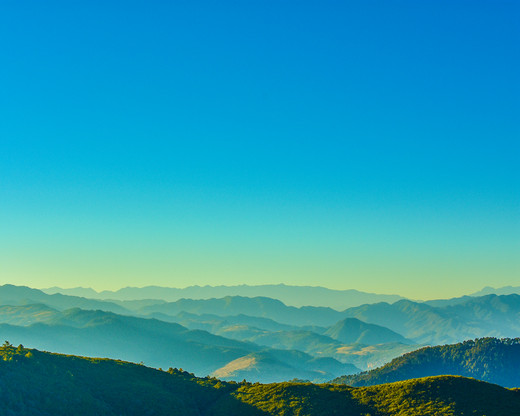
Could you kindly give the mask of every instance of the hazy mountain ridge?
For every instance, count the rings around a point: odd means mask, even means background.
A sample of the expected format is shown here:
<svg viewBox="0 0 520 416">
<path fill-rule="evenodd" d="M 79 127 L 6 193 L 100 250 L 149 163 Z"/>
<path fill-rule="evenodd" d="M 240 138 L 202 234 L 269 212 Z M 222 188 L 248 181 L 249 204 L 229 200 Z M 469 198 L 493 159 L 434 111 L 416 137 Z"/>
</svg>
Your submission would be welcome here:
<svg viewBox="0 0 520 416">
<path fill-rule="evenodd" d="M 59 310 L 63 310 L 76 307 L 91 310 L 97 310 L 97 309 L 120 314 L 132 314 L 129 310 L 119 305 L 112 302 L 81 297 L 58 294 L 47 294 L 40 290 L 31 288 L 24 286 L 17 286 L 9 284 L 0 286 L 0 305 L 10 305 L 12 306 L 30 304 L 43 304 Z"/>
<path fill-rule="evenodd" d="M 296 376 L 287 375 L 285 379 L 302 378 L 301 370 L 311 371 L 307 378 L 318 379 L 313 371 L 321 371 L 313 358 L 332 357 L 337 360 L 337 367 L 349 363 L 363 369 L 372 368 L 415 348 L 412 344 L 443 344 L 486 336 L 515 337 L 520 330 L 520 295 L 472 297 L 463 297 L 434 306 L 424 303 L 403 300 L 390 304 L 382 302 L 339 311 L 323 307 L 291 307 L 276 299 L 261 297 L 251 298 L 238 296 L 204 300 L 182 299 L 175 302 L 148 300 L 107 302 L 63 295 L 48 295 L 38 290 L 10 285 L 0 286 L 0 301 L 18 305 L 36 302 L 30 309 L 21 310 L 14 306 L 0 308 L 0 321 L 10 325 L 1 327 L 3 332 L 16 337 L 17 342 L 24 343 L 23 335 L 38 347 L 69 353 L 109 356 L 164 367 L 170 365 L 171 355 L 191 350 L 185 341 L 198 343 L 195 352 L 209 348 L 211 359 L 181 362 L 178 366 L 191 367 L 199 374 L 205 375 L 222 368 L 231 362 L 265 350 L 292 350 L 295 358 L 300 351 L 309 355 L 293 365 Z M 79 316 L 86 317 L 86 312 L 79 313 L 68 321 L 64 318 L 64 307 L 77 304 L 89 311 L 102 308 L 124 312 L 117 317 L 93 313 L 98 318 L 85 324 L 78 324 Z M 171 339 L 177 327 L 171 326 L 168 334 L 157 332 L 158 328 L 168 322 L 183 325 L 185 340 Z M 118 330 L 128 331 L 121 339 L 139 339 L 138 344 L 120 345 L 113 339 Z M 149 354 L 153 338 L 161 348 L 161 362 Z M 138 332 L 131 322 L 138 322 L 143 334 L 151 332 L 149 341 L 140 340 Z M 261 365 L 279 360 L 274 355 L 271 360 L 258 355 L 255 360 Z M 94 349 L 90 346 L 99 338 L 105 341 Z M 206 334 L 197 340 L 191 339 L 198 333 Z M 157 324 L 151 318 L 158 318 L 163 324 Z M 349 321 L 351 326 L 340 329 Z M 31 328 L 18 327 L 33 324 Z"/>
<path fill-rule="evenodd" d="M 449 374 L 474 378 L 508 387 L 520 387 L 520 338 L 510 339 L 483 338 L 456 344 L 422 348 L 394 359 L 389 363 L 379 368 L 363 373 L 336 378 L 333 382 L 348 384 L 354 386 L 364 386 L 380 384 L 417 378 Z"/>
<path fill-rule="evenodd" d="M 184 288 L 175 288 L 156 286 L 148 286 L 140 288 L 134 287 L 127 287 L 114 291 L 105 291 L 97 292 L 90 288 L 79 288 L 65 289 L 57 287 L 42 289 L 45 293 L 59 293 L 105 300 L 132 300 L 155 299 L 173 302 L 183 298 L 194 299 L 201 299 L 222 298 L 230 296 L 255 297 L 267 297 L 279 300 L 289 306 L 322 306 L 340 310 L 368 303 L 383 302 L 394 302 L 404 298 L 398 295 L 375 294 L 352 289 L 344 290 L 337 290 L 316 286 L 295 286 L 282 284 L 272 285 L 200 286 L 191 286 Z"/>
<path fill-rule="evenodd" d="M 166 322 L 180 323 L 193 329 L 200 329 L 228 338 L 247 342 L 256 346 L 257 350 L 267 348 L 296 350 L 301 350 L 316 357 L 333 357 L 343 364 L 353 363 L 363 369 L 412 349 L 401 345 L 375 347 L 358 354 L 366 346 L 346 346 L 326 336 L 321 336 L 328 328 L 309 325 L 303 326 L 282 324 L 267 318 L 240 315 L 219 317 L 215 315 L 198 315 L 182 311 L 192 305 L 200 314 L 200 308 L 216 308 L 225 313 L 233 310 L 255 312 L 268 310 L 276 312 L 275 318 L 279 319 L 289 312 L 288 321 L 292 318 L 300 323 L 309 323 L 304 318 L 312 315 L 315 311 L 320 314 L 325 312 L 324 316 L 318 315 L 318 323 L 324 319 L 335 323 L 334 317 L 341 317 L 338 312 L 328 308 L 300 308 L 288 307 L 279 301 L 267 298 L 258 299 L 230 297 L 226 299 L 203 301 L 181 300 L 173 305 L 183 312 L 175 316 L 166 315 L 159 312 L 144 314 L 142 309 L 159 308 L 167 306 L 163 301 L 121 301 L 122 305 L 133 302 L 132 310 L 124 309 L 127 315 L 132 315 L 144 318 L 157 318 Z M 94 341 L 85 339 L 85 344 L 78 347 L 78 341 L 70 343 L 66 337 L 83 337 L 64 328 L 55 336 L 62 342 L 59 346 L 42 327 L 25 330 L 3 327 L 4 332 L 19 335 L 23 332 L 36 346 L 62 352 L 91 355 L 102 355 L 136 361 L 145 361 L 150 364 L 148 355 L 144 352 L 140 358 L 126 348 L 122 348 L 123 356 L 114 356 L 113 349 L 105 350 L 98 348 L 93 350 L 88 347 Z M 17 314 L 12 314 L 16 307 L 0 309 L 0 321 L 12 325 L 25 325 L 36 322 L 44 322 L 48 325 L 77 326 L 69 322 L 54 322 L 50 322 L 47 314 L 58 314 L 57 308 L 34 317 L 19 308 Z M 11 299 L 13 304 L 25 304 L 27 290 L 38 295 L 33 297 L 51 303 L 55 303 L 56 295 L 47 295 L 40 291 L 22 287 L 2 286 L 0 290 L 0 297 L 5 290 L 12 294 Z M 65 299 L 68 306 L 78 303 L 93 307 L 100 306 L 112 310 L 115 306 L 108 302 L 98 303 L 82 298 L 60 295 L 61 308 Z M 238 357 L 226 355 L 226 362 L 214 361 L 221 366 Z M 164 356 L 161 363 L 153 362 L 157 366 L 164 366 Z M 249 347 L 243 356 L 254 350 Z M 314 379 L 312 374 L 307 374 L 307 378 Z M 288 375 L 285 379 L 295 378 Z M 211 323 L 206 319 L 211 317 Z"/>
<path fill-rule="evenodd" d="M 364 344 L 369 345 L 395 342 L 406 343 L 410 343 L 410 340 L 405 339 L 403 336 L 385 327 L 378 325 L 365 323 L 355 318 L 346 318 L 337 323 L 326 331 L 325 334 L 326 335 L 345 344 Z"/>
<path fill-rule="evenodd" d="M 445 302 L 440 306 L 434 306 L 424 303 L 402 300 L 389 304 L 385 302 L 365 305 L 340 311 L 322 307 L 304 307 L 298 308 L 287 306 L 280 301 L 267 298 L 228 297 L 219 299 L 200 300 L 182 299 L 178 301 L 144 307 L 139 311 L 144 314 L 159 313 L 174 316 L 182 312 L 187 312 L 198 315 L 207 314 L 222 316 L 241 314 L 271 319 L 286 325 L 328 327 L 346 318 L 356 318 L 366 323 L 382 326 L 419 344 L 437 344 L 450 343 L 487 336 L 504 337 L 513 337 L 520 332 L 520 295 L 489 295 L 478 298 L 470 297 L 459 299 L 453 303 Z"/>
<path fill-rule="evenodd" d="M 489 287 L 491 286 L 486 286 L 481 290 L 471 294 L 470 296 L 479 297 L 479 296 L 483 296 L 491 294 L 502 295 L 516 294 L 520 294 L 520 286 L 506 286 L 497 288 Z"/>
<path fill-rule="evenodd" d="M 520 331 L 520 295 L 514 294 L 510 295 L 489 295 L 477 298 L 470 297 L 463 301 L 440 307 L 404 300 L 399 301 L 393 304 L 382 303 L 367 305 L 349 309 L 344 312 L 347 316 L 355 317 L 365 322 L 384 326 L 398 333 L 419 343 L 432 344 L 440 344 L 458 342 L 469 339 L 491 336 L 498 337 L 515 337 Z"/>
<path fill-rule="evenodd" d="M 239 296 L 228 296 L 223 298 L 213 298 L 204 300 L 190 299 L 181 299 L 177 301 L 147 306 L 140 309 L 139 312 L 144 315 L 155 313 L 161 313 L 171 315 L 176 315 L 182 312 L 187 312 L 198 315 L 207 314 L 213 314 L 218 316 L 237 315 L 241 314 L 251 316 L 271 319 L 283 324 L 301 326 L 307 325 L 328 326 L 335 323 L 343 317 L 342 313 L 331 308 L 323 307 L 304 306 L 299 308 L 288 306 L 279 300 L 266 297 L 256 297 L 252 298 Z"/>
<path fill-rule="evenodd" d="M 364 323 L 354 318 L 345 318 L 357 321 L 356 327 L 350 329 L 349 340 L 354 340 L 353 343 L 346 344 L 325 334 L 333 327 L 301 326 L 293 326 L 279 323 L 267 318 L 252 317 L 247 315 L 221 316 L 207 314 L 199 315 L 182 312 L 174 316 L 155 313 L 150 316 L 167 321 L 179 323 L 191 329 L 204 329 L 214 334 L 234 339 L 251 342 L 273 348 L 294 349 L 302 351 L 318 357 L 329 356 L 346 363 L 351 363 L 362 369 L 368 368 L 380 365 L 401 354 L 410 351 L 419 347 L 395 333 L 383 327 Z M 370 345 L 370 341 L 374 341 L 378 345 Z M 362 340 L 367 343 L 361 345 Z"/>
<path fill-rule="evenodd" d="M 500 337 L 515 337 L 520 331 L 520 295 L 488 295 L 480 297 L 467 296 L 453 299 L 424 302 L 415 302 L 404 299 L 391 304 L 384 302 L 363 305 L 340 312 L 331 308 L 307 306 L 299 308 L 288 306 L 279 300 L 263 297 L 252 298 L 236 296 L 203 300 L 181 299 L 175 302 L 164 302 L 156 303 L 148 301 L 131 311 L 124 309 L 126 314 L 159 316 L 157 314 L 174 316 L 182 312 L 186 312 L 198 315 L 211 314 L 219 316 L 246 315 L 274 320 L 280 324 L 303 327 L 328 327 L 345 318 L 352 317 L 368 323 L 383 326 L 419 344 L 439 344 L 459 342 L 463 340 L 489 336 Z M 112 304 L 107 304 L 107 309 L 113 309 Z"/>
<path fill-rule="evenodd" d="M 433 377 L 371 387 L 356 388 L 343 385 L 296 383 L 261 384 L 241 383 L 227 383 L 213 378 L 198 378 L 188 373 L 173 368 L 165 372 L 130 363 L 105 359 L 93 359 L 47 353 L 20 347 L 4 345 L 0 350 L 0 412 L 7 416 L 69 416 L 72 408 L 77 416 L 103 415 L 108 416 L 152 414 L 156 416 L 176 415 L 191 416 L 267 416 L 294 416 L 298 415 L 325 416 L 345 414 L 387 416 L 394 415 L 409 416 L 421 414 L 425 416 L 481 414 L 500 416 L 512 416 L 520 407 L 520 393 L 499 386 L 461 377 Z"/>
</svg>

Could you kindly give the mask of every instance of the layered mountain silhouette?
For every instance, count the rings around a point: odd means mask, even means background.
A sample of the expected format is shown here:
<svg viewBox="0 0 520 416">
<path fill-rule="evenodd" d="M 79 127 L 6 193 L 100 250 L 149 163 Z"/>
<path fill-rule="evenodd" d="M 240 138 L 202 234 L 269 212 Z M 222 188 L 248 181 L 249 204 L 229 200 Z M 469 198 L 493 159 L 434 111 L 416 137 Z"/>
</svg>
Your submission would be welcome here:
<svg viewBox="0 0 520 416">
<path fill-rule="evenodd" d="M 492 294 L 501 295 L 516 294 L 520 294 L 520 286 L 506 286 L 498 288 L 494 288 L 489 286 L 487 286 L 480 290 L 470 295 L 476 297 Z"/>
<path fill-rule="evenodd" d="M 412 342 L 384 327 L 364 323 L 354 318 L 347 318 L 331 327 L 305 326 L 295 326 L 280 324 L 273 320 L 267 318 L 251 317 L 246 315 L 220 316 L 208 314 L 199 315 L 183 312 L 175 316 L 156 314 L 150 315 L 166 321 L 177 322 L 191 329 L 203 329 L 218 335 L 279 349 L 294 349 L 303 351 L 312 355 L 333 357 L 343 362 L 351 363 L 362 369 L 376 366 L 387 362 L 392 358 L 419 347 Z M 327 332 L 332 330 L 333 326 L 338 335 L 349 341 L 354 340 L 354 343 L 348 343 L 330 336 Z M 350 325 L 346 325 L 344 321 L 350 321 Z"/>
<path fill-rule="evenodd" d="M 0 305 L 15 305 L 36 304 L 41 303 L 57 309 L 62 310 L 75 307 L 85 309 L 96 309 L 123 314 L 130 313 L 127 309 L 115 303 L 101 300 L 89 299 L 82 297 L 65 295 L 57 293 L 51 295 L 47 294 L 40 290 L 22 286 L 18 286 L 8 284 L 0 286 Z"/>
<path fill-rule="evenodd" d="M 63 311 L 58 311 L 43 305 L 25 305 L 27 306 L 0 307 L 0 336 L 13 342 L 29 344 L 45 350 L 98 357 L 108 357 L 143 363 L 156 367 L 166 367 L 173 366 L 190 369 L 200 375 L 210 374 L 232 361 L 247 356 L 252 353 L 262 353 L 263 360 L 270 363 L 270 371 L 259 372 L 257 368 L 251 367 L 249 376 L 244 369 L 240 377 L 262 381 L 275 381 L 294 378 L 304 378 L 312 380 L 325 380 L 327 375 L 334 374 L 339 375 L 343 370 L 352 373 L 360 370 L 353 365 L 340 362 L 334 359 L 316 358 L 301 351 L 289 350 L 278 350 L 219 336 L 200 330 L 190 330 L 178 324 L 152 319 L 139 318 L 100 311 L 87 311 L 76 308 Z"/>
<path fill-rule="evenodd" d="M 44 349 L 83 355 L 118 358 L 158 367 L 174 366 L 188 368 L 200 375 L 212 374 L 218 371 L 227 379 L 243 379 L 266 382 L 293 379 L 326 380 L 338 375 L 369 369 L 386 363 L 394 358 L 423 346 L 457 342 L 482 337 L 514 337 L 520 332 L 520 295 L 491 295 L 424 302 L 415 302 L 403 299 L 393 303 L 379 302 L 338 311 L 332 308 L 309 306 L 300 307 L 288 306 L 278 300 L 265 297 L 230 296 L 210 299 L 182 299 L 172 302 L 154 299 L 122 300 L 110 301 L 58 294 L 49 295 L 39 290 L 5 284 L 0 291 L 0 337 Z"/>
<path fill-rule="evenodd" d="M 514 337 L 520 333 L 520 295 L 489 295 L 476 298 L 470 297 L 454 304 L 449 304 L 437 307 L 426 304 L 403 300 L 391 304 L 385 303 L 372 304 L 349 309 L 344 312 L 348 316 L 357 318 L 365 322 L 384 326 L 418 343 L 433 344 L 440 344 L 458 342 L 464 340 L 488 336 L 501 337 Z"/>
<path fill-rule="evenodd" d="M 248 285 L 226 286 L 192 286 L 184 288 L 174 288 L 155 286 L 148 286 L 140 288 L 134 287 L 128 287 L 113 291 L 107 291 L 97 292 L 90 288 L 81 288 L 65 289 L 57 287 L 42 290 L 47 293 L 59 293 L 96 299 L 125 300 L 159 299 L 171 302 L 184 298 L 193 299 L 202 299 L 221 298 L 229 296 L 256 297 L 266 297 L 277 299 L 290 306 L 324 306 L 342 310 L 343 309 L 368 303 L 383 302 L 394 302 L 403 298 L 400 296 L 369 293 L 351 289 L 347 290 L 335 290 L 317 286 L 296 286 L 280 284 L 276 285 Z"/>
<path fill-rule="evenodd" d="M 283 324 L 300 326 L 307 325 L 328 326 L 335 323 L 345 316 L 342 313 L 331 308 L 306 306 L 298 308 L 286 305 L 282 302 L 275 299 L 264 297 L 256 297 L 228 296 L 223 298 L 215 299 L 198 300 L 194 299 L 181 299 L 177 301 L 147 306 L 140 309 L 139 312 L 143 314 L 161 313 L 168 315 L 175 315 L 181 312 L 188 312 L 194 314 L 213 314 L 219 316 L 236 315 L 240 314 L 271 319 Z"/>
<path fill-rule="evenodd" d="M 346 318 L 356 318 L 364 322 L 385 327 L 419 344 L 435 344 L 450 343 L 487 336 L 504 337 L 514 337 L 520 332 L 520 295 L 489 295 L 478 297 L 466 297 L 422 303 L 403 299 L 393 303 L 382 302 L 364 305 L 340 311 L 331 308 L 307 306 L 298 308 L 286 305 L 281 301 L 265 297 L 254 297 L 232 296 L 216 299 L 181 299 L 174 302 L 154 301 L 150 300 L 113 302 L 92 300 L 61 295 L 48 295 L 34 289 L 22 288 L 23 295 L 16 298 L 16 304 L 31 303 L 42 303 L 61 309 L 68 307 L 80 307 L 86 309 L 99 309 L 125 314 L 132 314 L 142 316 L 168 316 L 172 317 L 184 312 L 199 315 L 209 314 L 223 317 L 227 316 L 240 315 L 269 319 L 280 324 L 303 327 L 328 327 Z M 11 304 L 3 300 L 4 285 L 0 290 L 0 298 L 3 304 Z M 10 286 L 8 291 L 13 292 L 16 287 Z"/>
</svg>

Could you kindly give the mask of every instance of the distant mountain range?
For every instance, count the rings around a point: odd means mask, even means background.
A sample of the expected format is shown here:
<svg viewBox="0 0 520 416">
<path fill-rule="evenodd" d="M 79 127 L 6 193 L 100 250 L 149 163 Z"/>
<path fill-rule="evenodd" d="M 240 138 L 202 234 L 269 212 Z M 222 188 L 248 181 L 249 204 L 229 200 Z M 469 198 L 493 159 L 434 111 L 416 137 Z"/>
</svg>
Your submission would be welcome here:
<svg viewBox="0 0 520 416">
<path fill-rule="evenodd" d="M 257 297 L 227 296 L 223 298 L 198 300 L 199 299 L 181 299 L 177 301 L 146 306 L 139 309 L 138 312 L 145 315 L 147 314 L 158 313 L 174 316 L 182 312 L 188 312 L 194 314 L 212 314 L 220 316 L 244 314 L 244 315 L 260 317 L 271 319 L 283 324 L 302 326 L 307 325 L 328 326 L 345 317 L 343 313 L 330 308 L 324 307 L 304 306 L 299 308 L 286 305 L 279 300 L 266 297 Z"/>
<path fill-rule="evenodd" d="M 354 317 L 366 322 L 384 326 L 418 343 L 429 344 L 440 344 L 457 342 L 470 339 L 492 336 L 500 338 L 507 337 L 512 338 L 520 334 L 520 295 L 514 294 L 510 295 L 490 295 L 479 297 L 468 297 L 452 304 L 448 303 L 444 306 L 431 306 L 427 304 L 403 300 L 391 304 L 385 303 L 380 303 L 347 309 L 343 314 L 350 317 Z"/>
<path fill-rule="evenodd" d="M 514 286 L 506 286 L 499 288 L 495 288 L 488 286 L 486 286 L 481 290 L 470 295 L 473 296 L 477 296 L 475 297 L 482 296 L 492 294 L 503 295 L 516 294 L 520 294 L 520 286 L 512 287 Z"/>
<path fill-rule="evenodd" d="M 115 303 L 75 296 L 59 294 L 59 293 L 49 295 L 40 290 L 31 288 L 24 286 L 18 286 L 7 284 L 0 286 L 0 305 L 17 305 L 42 303 L 60 310 L 71 308 L 96 309 L 122 314 L 129 313 L 129 310 Z"/>
<path fill-rule="evenodd" d="M 335 290 L 317 286 L 294 286 L 282 284 L 276 285 L 251 285 L 223 286 L 192 286 L 184 288 L 174 288 L 155 286 L 148 286 L 140 288 L 134 287 L 128 287 L 113 291 L 107 291 L 97 292 L 90 288 L 81 288 L 65 289 L 57 287 L 42 289 L 45 293 L 51 294 L 58 293 L 75 296 L 80 296 L 94 299 L 115 300 L 131 300 L 158 299 L 172 302 L 183 298 L 190 299 L 202 299 L 221 298 L 231 296 L 254 297 L 267 297 L 280 300 L 286 305 L 299 307 L 304 306 L 322 306 L 340 310 L 369 303 L 384 302 L 391 303 L 404 298 L 397 295 L 374 294 L 355 290 Z"/>
<path fill-rule="evenodd" d="M 241 383 L 227 383 L 214 378 L 198 378 L 187 372 L 172 368 L 167 371 L 160 371 L 143 366 L 120 361 L 60 355 L 4 344 L 0 351 L 0 414 L 8 416 L 67 416 L 73 413 L 77 416 L 101 415 L 106 416 L 137 415 L 172 416 L 288 416 L 293 415 L 322 416 L 340 415 L 415 416 L 449 415 L 454 416 L 472 415 L 507 416 L 517 415 L 520 408 L 520 393 L 516 391 L 468 378 L 447 376 L 424 378 L 379 386 L 355 388 L 344 385 L 297 383 L 261 384 Z"/>
<path fill-rule="evenodd" d="M 217 374 L 226 379 L 264 381 L 278 381 L 292 379 L 326 380 L 338 375 L 374 368 L 400 355 L 424 346 L 458 342 L 481 337 L 514 338 L 520 333 L 520 296 L 515 294 L 474 297 L 468 296 L 438 301 L 418 302 L 402 299 L 393 303 L 381 302 L 363 305 L 341 311 L 326 307 L 306 306 L 300 307 L 288 306 L 279 300 L 266 297 L 229 296 L 209 299 L 182 299 L 172 302 L 157 299 L 117 300 L 112 301 L 57 294 L 49 295 L 39 290 L 21 286 L 5 285 L 0 288 L 0 337 L 24 344 L 65 353 L 120 358 L 157 367 L 175 366 L 188 368 L 200 375 Z"/>
<path fill-rule="evenodd" d="M 145 318 L 154 318 L 167 322 L 178 323 L 192 329 L 202 329 L 223 337 L 247 342 L 247 344 L 256 346 L 257 350 L 249 348 L 242 356 L 265 348 L 291 350 L 298 350 L 317 358 L 331 357 L 345 364 L 353 364 L 362 370 L 386 362 L 393 357 L 416 348 L 412 342 L 401 343 L 393 342 L 395 338 L 389 337 L 389 343 L 380 344 L 369 349 L 366 344 L 347 345 L 324 334 L 329 326 L 301 325 L 309 323 L 328 323 L 335 324 L 342 316 L 339 312 L 329 308 L 317 308 L 313 307 L 301 308 L 288 307 L 279 301 L 267 298 L 256 298 L 232 297 L 218 300 L 196 301 L 184 300 L 171 304 L 161 301 L 142 300 L 109 302 L 62 295 L 48 295 L 38 290 L 10 285 L 0 286 L 0 298 L 10 305 L 32 305 L 36 303 L 48 305 L 60 312 L 67 307 L 80 304 L 87 310 L 119 310 L 121 315 L 132 315 Z M 52 331 L 40 328 L 39 332 L 34 329 L 23 329 L 24 336 L 31 340 L 33 346 L 69 353 L 93 355 L 102 355 L 98 347 L 93 351 L 86 348 L 94 341 L 87 340 L 78 350 L 76 345 L 69 345 L 66 338 L 71 333 L 64 333 L 61 339 L 62 343 L 53 343 Z M 11 325 L 26 326 L 39 321 L 49 325 L 41 319 L 47 319 L 47 312 L 37 311 L 33 317 L 29 312 L 20 319 L 20 312 L 15 316 L 3 309 L 0 321 Z M 148 365 L 164 366 L 166 356 L 159 361 L 150 362 L 146 356 L 140 358 L 126 350 L 132 349 L 129 347 L 120 349 L 125 352 L 124 359 L 135 361 L 145 361 Z M 300 370 L 318 368 L 317 364 L 323 363 L 303 359 L 298 359 L 293 374 L 300 367 L 298 378 L 303 378 Z M 277 319 L 292 321 L 292 325 L 280 323 L 271 319 L 243 314 L 224 315 L 238 311 L 256 314 L 267 311 Z M 280 380 L 280 373 L 270 372 L 265 375 L 273 378 L 259 378 L 259 380 Z M 231 357 L 225 355 L 222 361 L 213 360 L 214 363 L 220 362 L 224 365 L 242 355 Z M 200 313 L 205 310 L 215 311 L 223 316 Z M 309 379 L 317 379 L 316 373 L 308 373 L 304 378 Z M 105 356 L 120 358 L 112 351 L 105 351 Z M 168 312 L 178 314 L 166 314 L 152 310 L 166 308 Z M 258 377 L 258 373 L 255 369 L 247 378 Z M 362 336 L 361 332 L 356 336 L 354 332 L 350 335 L 354 340 Z M 4 333 L 13 333 L 14 329 L 4 328 Z M 350 367 L 349 372 L 356 372 L 356 367 Z M 191 309 L 199 314 L 184 312 Z M 325 376 L 318 375 L 320 379 L 325 380 Z M 17 335 L 23 330 L 17 329 Z M 384 342 L 384 336 L 378 340 Z M 197 366 L 197 374 L 201 374 Z M 260 361 L 266 359 L 263 355 Z M 338 372 L 343 370 L 338 366 Z M 287 379 L 287 373 L 283 379 Z"/>
<path fill-rule="evenodd" d="M 423 348 L 404 355 L 379 368 L 364 373 L 337 378 L 332 382 L 346 384 L 354 386 L 366 386 L 406 380 L 414 378 L 449 374 L 475 378 L 507 387 L 520 387 L 520 338 L 509 339 L 483 338 L 452 345 L 447 345 Z"/>
<path fill-rule="evenodd" d="M 303 352 L 294 350 L 279 350 L 218 336 L 199 330 L 190 330 L 178 324 L 149 319 L 124 316 L 102 311 L 87 311 L 76 308 L 63 311 L 58 311 L 43 305 L 27 305 L 23 306 L 0 306 L 0 339 L 7 339 L 15 343 L 23 343 L 47 350 L 96 357 L 107 357 L 136 362 L 143 362 L 154 367 L 166 367 L 173 366 L 187 368 L 200 375 L 212 374 L 233 361 L 248 356 L 253 353 L 257 354 L 257 365 L 241 371 L 240 377 L 259 381 L 270 382 L 298 378 L 325 381 L 327 375 L 333 374 L 338 375 L 343 371 L 351 373 L 359 371 L 354 365 L 342 363 L 332 358 L 317 358 Z M 269 371 L 259 371 L 258 364 L 269 363 Z M 233 374 L 223 378 L 235 379 Z"/>
<path fill-rule="evenodd" d="M 202 329 L 225 337 L 249 342 L 278 349 L 292 349 L 299 350 L 318 357 L 332 357 L 342 362 L 351 363 L 362 369 L 370 368 L 387 362 L 392 358 L 420 347 L 403 337 L 383 327 L 364 323 L 356 319 L 348 318 L 331 327 L 307 326 L 301 326 L 281 324 L 271 319 L 244 315 L 219 316 L 210 314 L 199 315 L 186 312 L 182 312 L 174 316 L 159 314 L 151 314 L 150 316 L 166 321 L 177 322 L 191 329 Z M 345 344 L 343 340 L 347 340 L 349 344 Z"/>
<path fill-rule="evenodd" d="M 254 298 L 236 297 L 202 300 L 182 299 L 178 301 L 144 306 L 137 311 L 145 315 L 175 316 L 183 311 L 198 315 L 210 314 L 220 316 L 237 315 L 241 314 L 269 319 L 285 325 L 305 327 L 313 326 L 328 327 L 348 317 L 356 318 L 363 322 L 382 326 L 418 344 L 437 344 L 450 343 L 487 336 L 502 337 L 514 337 L 520 333 L 520 295 L 508 295 L 459 298 L 453 302 L 444 302 L 437 306 L 406 300 L 401 300 L 391 304 L 385 302 L 350 308 L 340 312 L 330 308 L 320 307 L 304 307 L 298 308 L 287 306 L 277 300 L 261 297 Z M 314 332 L 321 332 L 315 328 Z"/>
<path fill-rule="evenodd" d="M 246 315 L 251 317 L 266 318 L 284 325 L 306 327 L 313 326 L 328 327 L 348 317 L 354 317 L 364 322 L 383 326 L 405 337 L 419 343 L 434 344 L 449 343 L 486 336 L 505 337 L 515 337 L 520 329 L 520 295 L 488 295 L 480 297 L 465 297 L 448 300 L 424 302 L 415 302 L 404 299 L 391 304 L 384 302 L 364 305 L 340 311 L 325 307 L 306 306 L 298 308 L 286 305 L 282 302 L 273 298 L 232 296 L 202 300 L 192 299 L 183 299 L 173 302 L 166 302 L 162 300 L 104 301 L 57 294 L 49 295 L 38 290 L 19 286 L 5 285 L 0 287 L 0 304 L 16 304 L 43 303 L 59 310 L 78 306 L 83 309 L 98 309 L 122 314 L 142 316 L 168 316 L 173 317 L 183 312 L 199 315 L 210 314 L 219 316 Z"/>
</svg>

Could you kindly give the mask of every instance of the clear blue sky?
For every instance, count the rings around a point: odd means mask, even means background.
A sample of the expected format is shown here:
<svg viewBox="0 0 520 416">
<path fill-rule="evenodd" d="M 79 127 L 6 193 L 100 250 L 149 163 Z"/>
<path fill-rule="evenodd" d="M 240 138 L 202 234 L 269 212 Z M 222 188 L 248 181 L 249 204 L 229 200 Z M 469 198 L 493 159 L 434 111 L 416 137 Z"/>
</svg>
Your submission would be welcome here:
<svg viewBox="0 0 520 416">
<path fill-rule="evenodd" d="M 84 1 L 3 1 L 0 7 L 0 281 L 33 286 L 88 286 L 105 289 L 153 284 L 182 287 L 192 284 L 288 283 L 398 293 L 417 298 L 446 297 L 472 292 L 486 286 L 520 285 L 520 8 L 518 1 Z"/>
</svg>

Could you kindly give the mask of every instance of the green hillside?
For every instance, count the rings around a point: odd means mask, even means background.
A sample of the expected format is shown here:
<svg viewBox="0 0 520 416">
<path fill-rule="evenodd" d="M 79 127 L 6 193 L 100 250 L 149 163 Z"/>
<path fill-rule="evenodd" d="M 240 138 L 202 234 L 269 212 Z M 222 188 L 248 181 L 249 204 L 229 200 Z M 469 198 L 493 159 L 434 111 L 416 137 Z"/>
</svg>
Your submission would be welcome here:
<svg viewBox="0 0 520 416">
<path fill-rule="evenodd" d="M 412 415 L 437 416 L 461 416 L 465 415 L 508 416 L 518 415 L 520 407 L 520 392 L 479 381 L 460 377 L 433 377 L 379 386 L 358 388 L 343 385 L 299 383 L 258 384 L 222 382 L 215 378 L 199 378 L 181 370 L 172 369 L 161 371 L 130 363 L 119 361 L 52 354 L 4 344 L 0 349 L 0 412 L 4 416 L 68 416 L 72 413 L 77 416 L 107 416 L 132 415 L 169 416 L 175 415 L 194 416 L 268 416 L 326 416 L 337 415 L 368 416 Z"/>
<path fill-rule="evenodd" d="M 483 338 L 456 344 L 422 348 L 404 355 L 379 368 L 364 373 L 336 378 L 333 382 L 346 384 L 354 386 L 367 386 L 422 377 L 446 374 L 470 377 L 508 387 L 520 387 L 520 338 L 509 339 Z"/>
</svg>

